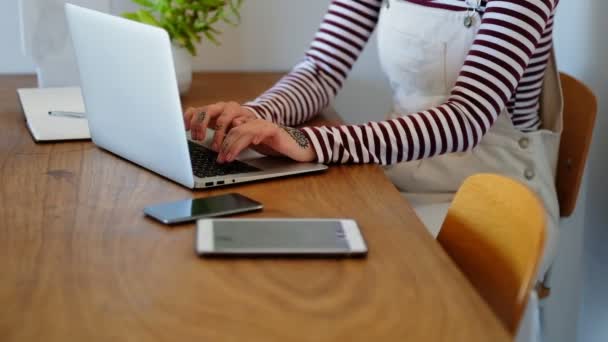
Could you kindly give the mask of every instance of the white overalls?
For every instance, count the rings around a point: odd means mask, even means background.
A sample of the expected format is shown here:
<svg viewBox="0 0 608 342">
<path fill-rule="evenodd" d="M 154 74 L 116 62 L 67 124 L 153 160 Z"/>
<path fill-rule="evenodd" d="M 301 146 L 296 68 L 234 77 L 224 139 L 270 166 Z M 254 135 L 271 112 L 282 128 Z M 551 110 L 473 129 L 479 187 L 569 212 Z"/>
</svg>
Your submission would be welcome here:
<svg viewBox="0 0 608 342">
<path fill-rule="evenodd" d="M 451 199 L 466 177 L 476 173 L 488 172 L 506 175 L 526 184 L 537 193 L 544 203 L 548 218 L 548 226 L 544 258 L 539 275 L 544 274 L 549 267 L 557 246 L 559 210 L 555 188 L 555 175 L 562 123 L 562 107 L 561 86 L 552 54 L 545 76 L 541 105 L 543 129 L 530 133 L 523 133 L 515 128 L 505 108 L 478 146 L 466 152 L 447 154 L 427 159 L 397 164 L 386 168 L 386 173 L 397 187 L 403 192 L 431 233 L 436 237 L 447 211 Z M 379 55 L 382 66 L 390 82 L 394 95 L 394 110 L 390 118 L 424 110 L 445 103 L 455 82 L 480 25 L 481 17 L 475 12 L 470 28 L 462 24 L 469 13 L 426 7 L 400 0 L 390 0 L 390 7 L 383 6 L 378 26 Z"/>
</svg>

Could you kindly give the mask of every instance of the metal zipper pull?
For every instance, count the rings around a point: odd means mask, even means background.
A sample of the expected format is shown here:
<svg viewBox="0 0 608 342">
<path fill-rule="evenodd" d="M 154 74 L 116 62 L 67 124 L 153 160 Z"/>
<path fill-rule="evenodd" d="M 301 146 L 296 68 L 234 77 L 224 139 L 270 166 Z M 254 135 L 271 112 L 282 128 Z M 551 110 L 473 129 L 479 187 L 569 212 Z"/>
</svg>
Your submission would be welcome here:
<svg viewBox="0 0 608 342">
<path fill-rule="evenodd" d="M 467 15 L 464 19 L 464 25 L 466 28 L 470 28 L 472 26 L 473 22 L 473 15 L 470 15 L 468 12 Z"/>
<path fill-rule="evenodd" d="M 388 10 L 389 7 L 390 9 L 390 0 L 383 0 L 384 4 Z"/>
<path fill-rule="evenodd" d="M 467 10 L 467 14 L 465 18 L 464 19 L 464 27 L 469 28 L 473 25 L 474 21 L 474 16 L 476 12 L 476 11 L 480 10 L 481 6 L 481 0 L 472 0 L 477 2 L 474 4 L 471 3 L 470 0 L 465 1 L 468 7 Z"/>
</svg>

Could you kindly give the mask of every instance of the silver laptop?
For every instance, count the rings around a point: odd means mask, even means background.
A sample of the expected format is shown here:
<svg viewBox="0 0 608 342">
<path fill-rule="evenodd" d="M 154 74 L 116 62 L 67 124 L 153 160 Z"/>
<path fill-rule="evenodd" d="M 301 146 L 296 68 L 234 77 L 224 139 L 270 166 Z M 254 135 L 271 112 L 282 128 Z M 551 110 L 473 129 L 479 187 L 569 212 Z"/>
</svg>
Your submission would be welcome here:
<svg viewBox="0 0 608 342">
<path fill-rule="evenodd" d="M 98 146 L 189 188 L 204 188 L 325 170 L 325 165 L 310 163 L 298 163 L 284 159 L 265 157 L 250 150 L 243 152 L 235 162 L 227 164 L 216 164 L 216 153 L 209 148 L 209 139 L 202 143 L 189 140 L 185 128 L 174 68 L 169 35 L 162 29 L 69 4 L 66 4 L 66 13 L 80 71 L 82 91 L 92 140 Z M 212 138 L 214 131 L 208 130 L 207 137 Z"/>
</svg>

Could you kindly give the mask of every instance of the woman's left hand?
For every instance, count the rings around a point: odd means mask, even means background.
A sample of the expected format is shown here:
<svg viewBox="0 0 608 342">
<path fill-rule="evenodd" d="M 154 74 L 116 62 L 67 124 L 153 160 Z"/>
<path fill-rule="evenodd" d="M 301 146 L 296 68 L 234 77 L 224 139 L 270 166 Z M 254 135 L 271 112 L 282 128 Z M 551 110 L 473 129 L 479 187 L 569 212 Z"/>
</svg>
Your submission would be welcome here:
<svg viewBox="0 0 608 342">
<path fill-rule="evenodd" d="M 261 119 L 251 119 L 238 122 L 236 126 L 231 129 L 225 138 L 220 148 L 217 162 L 221 163 L 234 161 L 241 151 L 249 147 L 251 147 L 263 153 L 271 155 L 282 155 L 300 162 L 310 162 L 316 159 L 316 154 L 309 140 L 303 132 L 295 128 L 279 126 L 269 121 Z"/>
</svg>

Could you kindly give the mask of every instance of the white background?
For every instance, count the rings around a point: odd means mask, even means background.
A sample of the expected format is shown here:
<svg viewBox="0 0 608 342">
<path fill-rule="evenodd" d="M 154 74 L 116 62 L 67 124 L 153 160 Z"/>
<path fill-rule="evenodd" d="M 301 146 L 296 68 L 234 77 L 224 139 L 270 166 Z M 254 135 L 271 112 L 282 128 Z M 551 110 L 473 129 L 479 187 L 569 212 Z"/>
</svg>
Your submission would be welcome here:
<svg viewBox="0 0 608 342">
<path fill-rule="evenodd" d="M 586 179 L 587 191 L 582 194 L 586 201 L 579 202 L 577 214 L 562 227 L 560 254 L 560 269 L 555 271 L 553 297 L 547 304 L 546 310 L 549 321 L 547 341 L 576 341 L 593 342 L 608 341 L 608 228 L 608 181 L 604 180 L 608 172 L 608 140 L 605 133 L 608 129 L 606 114 L 608 107 L 608 38 L 608 0 L 561 0 L 556 26 L 556 44 L 559 68 L 588 83 L 600 99 L 600 109 Z M 223 45 L 218 47 L 205 43 L 194 63 L 196 70 L 287 70 L 301 58 L 328 4 L 329 0 L 245 0 L 242 26 L 236 29 L 227 28 L 221 38 Z M 377 61 L 375 40 L 373 40 L 360 59 L 335 104 L 344 119 L 350 123 L 381 119 L 390 107 L 390 93 Z M 19 39 L 17 0 L 2 0 L 0 15 L 0 73 L 31 73 L 34 69 L 31 61 L 21 55 Z M 128 0 L 114 0 L 113 7 L 116 14 L 132 7 Z"/>
</svg>

